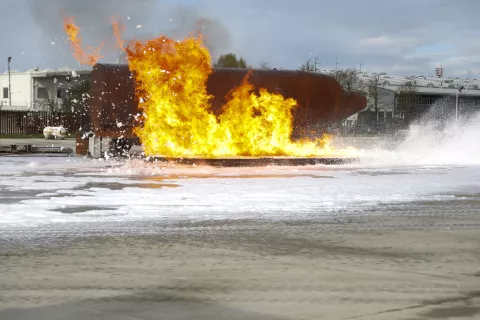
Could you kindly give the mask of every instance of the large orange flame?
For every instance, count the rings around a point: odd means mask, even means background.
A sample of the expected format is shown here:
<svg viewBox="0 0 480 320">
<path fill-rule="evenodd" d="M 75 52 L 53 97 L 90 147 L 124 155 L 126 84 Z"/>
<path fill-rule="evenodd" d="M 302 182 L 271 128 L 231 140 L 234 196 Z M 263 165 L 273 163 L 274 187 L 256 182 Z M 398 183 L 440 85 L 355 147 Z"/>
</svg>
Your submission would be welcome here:
<svg viewBox="0 0 480 320">
<path fill-rule="evenodd" d="M 295 142 L 291 140 L 293 127 L 292 110 L 298 105 L 294 99 L 286 99 L 282 95 L 269 92 L 265 89 L 260 89 L 258 94 L 254 92 L 254 87 L 248 81 L 248 75 L 241 85 L 230 93 L 221 115 L 217 117 L 211 112 L 211 97 L 207 92 L 206 86 L 207 80 L 212 71 L 210 53 L 203 44 L 201 38 L 190 37 L 178 42 L 164 36 L 144 42 L 131 41 L 125 49 L 122 38 L 123 26 L 114 19 L 112 23 L 113 31 L 118 46 L 127 51 L 129 67 L 136 77 L 136 94 L 139 101 L 139 108 L 142 112 L 141 123 L 135 130 L 142 142 L 146 156 L 159 155 L 174 157 L 199 156 L 207 157 L 226 156 L 321 156 L 337 154 L 352 155 L 352 150 L 333 151 L 330 147 L 330 136 L 326 135 L 314 141 Z M 98 49 L 94 49 L 94 54 L 86 54 L 83 50 L 78 28 L 74 23 L 73 18 L 66 18 L 65 28 L 74 49 L 74 56 L 82 63 L 94 65 L 100 57 Z"/>
<path fill-rule="evenodd" d="M 92 53 L 86 53 L 82 46 L 82 42 L 81 38 L 79 34 L 80 30 L 76 25 L 73 17 L 66 17 L 64 20 L 64 25 L 65 31 L 69 37 L 69 40 L 74 51 L 73 55 L 79 63 L 92 66 L 96 64 L 98 60 L 103 57 L 100 54 L 101 46 L 97 48 L 91 47 L 86 48 Z"/>
<path fill-rule="evenodd" d="M 244 83 L 230 94 L 230 99 L 224 107 L 221 115 L 217 118 L 211 111 L 210 101 L 212 97 L 207 94 L 206 83 L 212 70 L 210 53 L 203 45 L 201 39 L 187 38 L 182 41 L 175 41 L 166 37 L 160 37 L 143 43 L 139 41 L 130 42 L 127 51 L 130 69 L 135 74 L 137 83 L 137 93 L 143 113 L 143 126 L 137 128 L 136 133 L 140 138 L 144 146 L 144 150 L 147 155 L 182 156 L 317 156 L 331 153 L 328 143 L 330 138 L 326 136 L 317 141 L 303 142 L 293 142 L 290 137 L 292 130 L 292 110 L 298 103 L 292 99 L 285 99 L 281 94 L 268 93 L 264 88 L 257 94 L 253 92 L 254 87 L 245 79 Z"/>
</svg>

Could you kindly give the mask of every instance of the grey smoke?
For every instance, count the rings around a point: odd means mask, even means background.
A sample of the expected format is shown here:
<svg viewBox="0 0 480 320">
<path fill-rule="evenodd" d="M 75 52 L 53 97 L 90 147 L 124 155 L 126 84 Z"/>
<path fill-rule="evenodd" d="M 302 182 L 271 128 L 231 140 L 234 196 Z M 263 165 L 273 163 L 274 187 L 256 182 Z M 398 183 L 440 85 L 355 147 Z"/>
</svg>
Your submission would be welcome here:
<svg viewBox="0 0 480 320">
<path fill-rule="evenodd" d="M 123 57 L 115 46 L 115 42 L 112 32 L 111 21 L 114 16 L 123 23 L 127 29 L 124 35 L 126 40 L 134 38 L 141 40 L 161 35 L 171 36 L 177 39 L 194 34 L 200 29 L 204 37 L 204 41 L 214 57 L 224 52 L 230 44 L 230 36 L 228 30 L 221 22 L 209 17 L 204 17 L 198 9 L 192 6 L 180 6 L 169 3 L 160 3 L 156 0 L 27 0 L 33 17 L 36 24 L 41 31 L 40 47 L 43 51 L 46 59 L 51 67 L 68 66 L 78 66 L 71 54 L 70 47 L 63 28 L 63 17 L 73 16 L 77 25 L 79 26 L 84 46 L 97 46 L 103 43 L 104 47 L 102 51 L 104 57 L 101 61 L 114 62 Z"/>
<path fill-rule="evenodd" d="M 199 31 L 202 34 L 204 43 L 210 51 L 212 58 L 216 58 L 227 50 L 230 44 L 230 35 L 226 26 L 220 20 L 202 16 L 198 8 L 190 6 L 180 5 L 173 9 L 169 19 L 171 19 L 169 28 L 166 31 L 166 35 L 175 38 L 180 39 L 192 35 L 196 35 Z"/>
</svg>

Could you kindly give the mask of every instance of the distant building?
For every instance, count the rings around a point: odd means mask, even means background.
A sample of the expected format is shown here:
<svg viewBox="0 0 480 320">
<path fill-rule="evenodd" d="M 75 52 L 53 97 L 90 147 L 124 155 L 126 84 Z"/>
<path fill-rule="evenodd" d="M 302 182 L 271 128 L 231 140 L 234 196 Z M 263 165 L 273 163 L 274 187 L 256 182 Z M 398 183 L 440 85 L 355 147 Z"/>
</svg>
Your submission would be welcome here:
<svg viewBox="0 0 480 320">
<path fill-rule="evenodd" d="M 362 130 L 368 131 L 373 129 L 372 124 L 376 123 L 375 122 L 375 109 L 374 102 L 367 94 L 367 108 L 351 116 L 345 120 L 343 124 L 348 130 L 352 130 L 355 128 Z M 382 125 L 386 123 L 391 123 L 393 118 L 394 113 L 395 99 L 395 92 L 387 89 L 383 87 L 379 87 L 378 89 L 379 91 L 378 106 L 378 123 Z"/>
<path fill-rule="evenodd" d="M 35 69 L 24 72 L 11 72 L 9 84 L 9 73 L 0 74 L 0 110 L 19 110 L 38 111 L 61 110 L 63 105 L 63 100 L 68 94 L 69 90 L 89 78 L 91 71 L 87 70 L 74 71 L 72 70 L 42 70 Z M 10 103 L 10 95 L 11 97 L 11 106 Z"/>
<path fill-rule="evenodd" d="M 459 113 L 465 114 L 472 112 L 480 111 L 480 90 L 476 89 L 465 89 L 460 92 L 454 88 L 435 88 L 417 87 L 417 96 L 414 113 L 420 115 L 430 110 L 432 106 L 436 105 L 439 108 L 443 109 L 443 113 L 450 113 L 454 111 L 455 107 L 456 94 L 458 93 L 458 105 Z M 394 116 L 402 118 L 403 112 L 399 107 L 398 94 L 397 93 L 394 107 Z M 386 89 L 395 93 L 398 87 L 386 87 Z"/>
<path fill-rule="evenodd" d="M 452 115 L 455 111 L 456 94 L 459 92 L 458 110 L 460 115 L 464 115 L 474 112 L 480 111 L 480 90 L 470 86 L 460 92 L 457 88 L 435 87 L 426 87 L 416 85 L 416 90 L 412 113 L 414 119 L 431 110 L 434 106 L 438 108 L 438 113 L 444 118 Z M 401 106 L 401 96 L 399 93 L 402 85 L 387 85 L 379 87 L 380 95 L 378 103 L 378 117 L 377 124 L 380 130 L 387 130 L 409 125 L 405 121 L 405 111 Z M 375 118 L 375 110 L 373 101 L 369 97 L 366 109 L 359 112 L 344 120 L 343 126 L 347 131 L 356 131 L 366 132 L 374 130 Z"/>
</svg>

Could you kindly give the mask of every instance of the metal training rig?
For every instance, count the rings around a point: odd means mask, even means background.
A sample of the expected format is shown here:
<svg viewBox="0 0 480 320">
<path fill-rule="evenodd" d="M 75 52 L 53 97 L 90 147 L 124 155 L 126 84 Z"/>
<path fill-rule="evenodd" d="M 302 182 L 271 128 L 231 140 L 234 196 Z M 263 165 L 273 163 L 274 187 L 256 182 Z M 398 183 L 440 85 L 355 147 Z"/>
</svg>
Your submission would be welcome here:
<svg viewBox="0 0 480 320">
<path fill-rule="evenodd" d="M 74 153 L 73 149 L 66 147 L 44 146 L 35 146 L 28 144 L 14 144 L 10 145 L 0 145 L 0 156 L 5 155 L 17 155 L 40 154 L 44 154 L 69 155 Z"/>
</svg>

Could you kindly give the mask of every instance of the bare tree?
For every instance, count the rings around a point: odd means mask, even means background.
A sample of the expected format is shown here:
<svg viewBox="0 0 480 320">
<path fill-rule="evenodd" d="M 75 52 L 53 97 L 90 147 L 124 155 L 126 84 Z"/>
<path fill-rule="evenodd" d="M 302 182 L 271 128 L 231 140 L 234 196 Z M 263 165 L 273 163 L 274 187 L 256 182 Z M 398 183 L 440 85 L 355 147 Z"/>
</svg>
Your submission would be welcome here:
<svg viewBox="0 0 480 320">
<path fill-rule="evenodd" d="M 418 103 L 418 89 L 415 84 L 410 81 L 400 87 L 397 91 L 397 98 L 396 105 L 397 109 L 403 116 L 405 123 L 409 123 L 412 119 L 415 108 Z"/>
<path fill-rule="evenodd" d="M 343 88 L 343 85 L 342 85 L 345 75 L 343 71 L 341 70 L 334 70 L 330 72 L 330 74 Z"/>
<path fill-rule="evenodd" d="M 367 92 L 366 88 L 368 85 L 368 83 L 367 83 L 362 79 L 360 77 L 356 85 L 357 90 L 365 93 Z"/>
<path fill-rule="evenodd" d="M 265 70 L 272 70 L 271 66 L 266 62 L 261 62 L 260 65 L 260 69 Z"/>
<path fill-rule="evenodd" d="M 313 58 L 315 59 L 310 59 L 303 63 L 300 68 L 300 71 L 314 73 L 319 72 L 318 66 L 320 63 L 317 57 Z"/>
<path fill-rule="evenodd" d="M 345 89 L 350 91 L 357 87 L 358 87 L 359 79 L 359 74 L 357 70 L 355 69 L 346 69 L 345 72 L 344 82 L 343 86 Z"/>
<path fill-rule="evenodd" d="M 346 90 L 351 91 L 356 87 L 358 87 L 359 82 L 359 78 L 357 70 L 353 69 L 347 69 L 345 70 L 337 70 L 332 72 L 332 75 L 342 87 Z"/>
<path fill-rule="evenodd" d="M 381 102 L 382 98 L 386 97 L 388 94 L 382 87 L 382 81 L 380 77 L 380 75 L 375 75 L 369 79 L 367 87 L 367 95 L 369 99 L 372 103 L 374 108 L 375 117 L 374 121 L 375 125 L 375 131 L 378 131 L 378 119 L 379 105 Z"/>
</svg>

